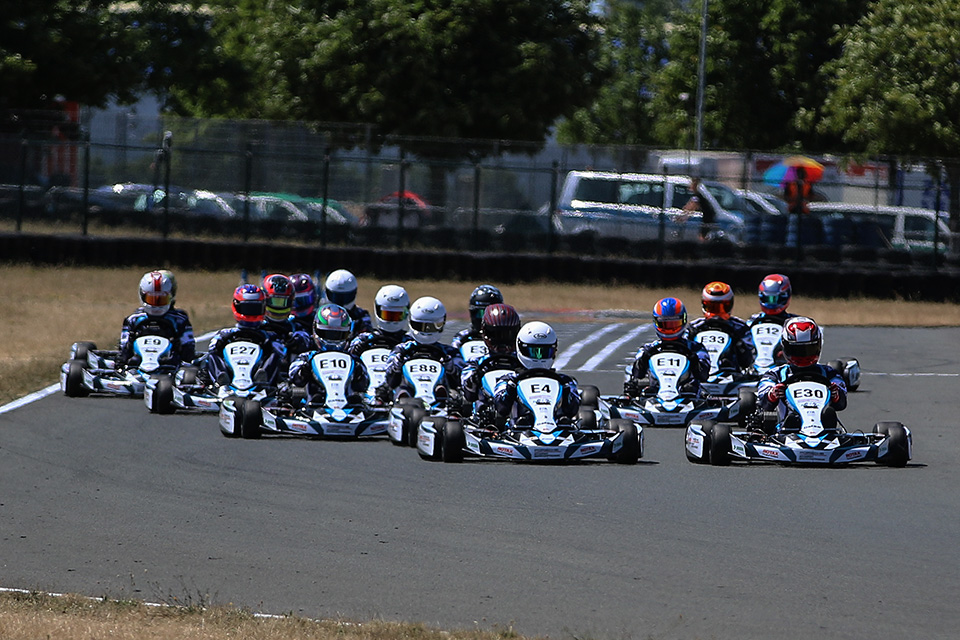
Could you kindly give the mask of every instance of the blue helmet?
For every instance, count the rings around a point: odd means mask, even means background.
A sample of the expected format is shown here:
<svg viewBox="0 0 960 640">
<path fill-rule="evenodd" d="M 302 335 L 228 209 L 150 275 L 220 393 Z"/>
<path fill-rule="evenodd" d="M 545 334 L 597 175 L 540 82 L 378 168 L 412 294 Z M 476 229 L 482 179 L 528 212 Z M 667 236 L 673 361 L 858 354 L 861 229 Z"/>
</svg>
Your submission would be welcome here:
<svg viewBox="0 0 960 640">
<path fill-rule="evenodd" d="M 653 307 L 653 319 L 656 332 L 659 337 L 664 340 L 673 340 L 682 337 L 687 323 L 687 312 L 684 305 L 680 299 L 673 297 L 660 299 Z"/>
</svg>

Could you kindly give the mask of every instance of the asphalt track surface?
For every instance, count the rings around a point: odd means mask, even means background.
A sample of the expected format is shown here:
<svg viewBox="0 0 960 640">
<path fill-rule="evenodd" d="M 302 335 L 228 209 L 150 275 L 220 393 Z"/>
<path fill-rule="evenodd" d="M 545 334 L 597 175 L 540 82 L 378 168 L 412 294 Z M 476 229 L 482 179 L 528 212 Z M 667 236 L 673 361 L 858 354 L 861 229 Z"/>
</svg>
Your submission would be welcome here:
<svg viewBox="0 0 960 640">
<path fill-rule="evenodd" d="M 266 613 L 414 621 L 447 628 L 497 628 L 556 638 L 955 638 L 960 628 L 960 516 L 958 411 L 960 329 L 900 329 L 831 328 L 826 333 L 825 357 L 858 356 L 866 373 L 842 418 L 847 426 L 868 429 L 878 420 L 902 420 L 914 431 L 914 459 L 908 467 L 795 468 L 754 464 L 717 468 L 689 464 L 683 454 L 681 430 L 646 430 L 646 455 L 637 467 L 599 463 L 549 467 L 479 460 L 456 465 L 422 462 L 413 450 L 378 441 L 227 440 L 211 415 L 150 416 L 140 401 L 102 397 L 69 400 L 58 393 L 0 415 L 0 586 L 154 601 L 230 603 Z M 564 369 L 610 393 L 619 391 L 624 361 L 651 332 L 636 322 L 586 322 L 558 325 Z"/>
</svg>

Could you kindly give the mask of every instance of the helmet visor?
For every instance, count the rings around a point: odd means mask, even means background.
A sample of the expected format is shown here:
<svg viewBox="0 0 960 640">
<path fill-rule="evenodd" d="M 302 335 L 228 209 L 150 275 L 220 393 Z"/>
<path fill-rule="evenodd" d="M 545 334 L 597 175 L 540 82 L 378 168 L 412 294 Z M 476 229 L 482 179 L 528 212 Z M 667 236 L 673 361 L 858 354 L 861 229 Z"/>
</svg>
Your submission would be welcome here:
<svg viewBox="0 0 960 640">
<path fill-rule="evenodd" d="M 251 301 L 234 301 L 234 310 L 238 315 L 246 317 L 262 317 L 264 314 L 264 307 L 263 302 L 255 300 Z"/>
<path fill-rule="evenodd" d="M 379 307 L 377 309 L 377 316 L 382 320 L 388 322 L 401 322 L 407 318 L 407 310 L 405 309 L 396 310 Z"/>
<path fill-rule="evenodd" d="M 445 324 L 445 320 L 435 321 L 432 322 L 411 320 L 410 325 L 411 329 L 423 333 L 437 333 L 441 332 Z"/>
<path fill-rule="evenodd" d="M 291 299 L 287 296 L 270 296 L 266 298 L 266 305 L 268 309 L 281 311 L 284 310 L 289 310 L 291 307 Z"/>
<path fill-rule="evenodd" d="M 327 327 L 321 330 L 317 330 L 316 335 L 317 339 L 320 340 L 334 342 L 342 342 L 348 339 L 350 335 L 350 329 L 334 328 Z"/>
<path fill-rule="evenodd" d="M 731 305 L 730 301 L 703 301 L 702 306 L 704 312 L 717 315 L 722 315 L 729 312 Z"/>
<path fill-rule="evenodd" d="M 684 318 L 678 317 L 670 317 L 668 318 L 658 318 L 655 323 L 658 330 L 667 334 L 672 334 L 680 332 L 683 328 L 685 324 Z"/>
<path fill-rule="evenodd" d="M 556 358 L 557 346 L 554 344 L 550 345 L 532 344 L 521 344 L 519 347 L 519 353 L 528 358 L 534 360 L 547 360 Z"/>
<path fill-rule="evenodd" d="M 315 306 L 316 300 L 315 294 L 311 292 L 297 293 L 293 300 L 293 308 L 298 309 L 306 309 Z"/>
<path fill-rule="evenodd" d="M 171 305 L 172 296 L 170 292 L 147 292 L 142 294 L 142 299 L 144 303 L 150 306 L 158 306 L 156 307 Z"/>
<path fill-rule="evenodd" d="M 761 306 L 766 307 L 777 307 L 781 306 L 786 302 L 787 296 L 781 293 L 760 293 L 759 298 Z"/>
<path fill-rule="evenodd" d="M 783 345 L 784 355 L 793 358 L 800 358 L 804 359 L 814 357 L 819 357 L 821 349 L 821 343 L 817 341 L 802 343 L 791 343 L 784 340 Z"/>
<path fill-rule="evenodd" d="M 354 302 L 356 298 L 356 290 L 341 292 L 327 290 L 327 298 L 330 303 L 336 304 L 342 306 L 346 306 L 349 304 Z"/>
</svg>

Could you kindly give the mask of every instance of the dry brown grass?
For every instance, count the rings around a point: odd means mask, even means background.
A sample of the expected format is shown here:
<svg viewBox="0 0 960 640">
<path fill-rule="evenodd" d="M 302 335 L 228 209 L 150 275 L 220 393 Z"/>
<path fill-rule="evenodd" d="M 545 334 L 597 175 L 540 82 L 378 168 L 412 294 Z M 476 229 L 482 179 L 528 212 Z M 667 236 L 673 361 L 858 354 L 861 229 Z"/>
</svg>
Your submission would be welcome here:
<svg viewBox="0 0 960 640">
<path fill-rule="evenodd" d="M 66 358 L 71 342 L 90 339 L 102 348 L 114 348 L 123 318 L 137 306 L 137 283 L 147 267 L 112 269 L 67 267 L 57 268 L 5 265 L 1 267 L 3 299 L 7 302 L 0 306 L 0 326 L 5 327 L 0 340 L 0 404 L 56 382 L 60 365 Z M 648 313 L 657 299 L 671 294 L 685 300 L 693 318 L 698 307 L 699 291 L 691 289 L 647 289 L 635 286 L 578 286 L 538 283 L 500 286 L 507 300 L 516 306 L 525 320 L 542 318 L 561 319 L 555 312 L 621 309 Z M 878 302 L 864 299 L 827 300 L 804 297 L 800 292 L 795 298 L 790 311 L 810 315 L 826 325 L 872 325 L 891 326 L 922 323 L 929 325 L 960 326 L 960 305 L 895 301 Z M 239 282 L 239 272 L 178 271 L 178 305 L 188 311 L 198 335 L 233 323 L 229 307 L 232 291 Z M 443 300 L 451 317 L 465 318 L 469 294 L 477 283 L 420 281 L 401 282 L 413 298 L 430 294 Z M 371 309 L 374 293 L 383 282 L 360 278 L 360 305 Z M 735 312 L 745 317 L 757 309 L 753 292 L 741 292 Z"/>
<path fill-rule="evenodd" d="M 7 640 L 35 640 L 39 638 L 55 638 L 61 640 L 100 640 L 107 637 L 119 640 L 294 640 L 500 640 L 521 638 L 511 631 L 487 632 L 477 630 L 445 631 L 430 629 L 422 625 L 392 623 L 376 621 L 360 623 L 338 620 L 315 621 L 291 616 L 256 616 L 250 612 L 222 607 L 156 607 L 139 602 L 112 600 L 94 600 L 74 595 L 58 596 L 19 592 L 0 594 L 0 638 Z"/>
</svg>

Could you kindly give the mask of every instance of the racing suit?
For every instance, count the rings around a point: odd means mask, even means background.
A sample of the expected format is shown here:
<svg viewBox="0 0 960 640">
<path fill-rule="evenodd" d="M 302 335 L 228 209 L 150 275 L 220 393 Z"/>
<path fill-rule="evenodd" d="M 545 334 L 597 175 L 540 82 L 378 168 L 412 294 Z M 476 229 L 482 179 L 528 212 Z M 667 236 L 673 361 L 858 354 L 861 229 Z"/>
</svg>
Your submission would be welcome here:
<svg viewBox="0 0 960 640">
<path fill-rule="evenodd" d="M 624 385 L 624 394 L 630 397 L 639 397 L 645 395 L 655 395 L 659 388 L 659 382 L 653 377 L 649 377 L 649 361 L 654 355 L 665 352 L 677 352 L 687 357 L 689 365 L 689 376 L 682 386 L 682 390 L 699 394 L 700 384 L 708 379 L 710 368 L 709 355 L 705 347 L 698 342 L 682 337 L 674 340 L 657 340 L 643 345 L 639 350 L 634 361 L 628 370 L 629 378 Z M 645 388 L 641 381 L 645 378 L 649 378 Z"/>
<path fill-rule="evenodd" d="M 385 386 L 389 390 L 402 393 L 410 391 L 404 383 L 402 367 L 409 360 L 417 357 L 436 360 L 442 363 L 444 367 L 443 383 L 447 392 L 458 389 L 461 371 L 464 367 L 464 363 L 458 351 L 449 345 L 438 343 L 423 344 L 413 340 L 408 340 L 394 347 L 389 357 L 385 375 Z M 385 396 L 383 389 L 378 389 L 378 396 Z"/>
<path fill-rule="evenodd" d="M 469 403 L 473 405 L 473 411 L 477 413 L 493 406 L 493 396 L 483 389 L 482 382 L 483 376 L 491 371 L 500 369 L 518 372 L 524 369 L 514 351 L 507 353 L 498 353 L 482 356 L 479 360 L 468 362 L 461 372 L 460 385 L 464 403 Z"/>
<path fill-rule="evenodd" d="M 717 368 L 721 370 L 734 370 L 740 372 L 748 370 L 753 364 L 756 355 L 756 351 L 752 336 L 746 323 L 738 317 L 732 316 L 726 319 L 717 317 L 709 318 L 699 318 L 690 323 L 687 333 L 688 338 L 695 341 L 697 335 L 708 330 L 718 330 L 728 334 L 733 341 L 732 348 L 723 354 Z"/>
<path fill-rule="evenodd" d="M 355 304 L 347 309 L 348 314 L 353 322 L 353 336 L 357 336 L 365 332 L 374 331 L 374 326 L 369 312 Z"/>
<path fill-rule="evenodd" d="M 223 348 L 231 342 L 246 341 L 259 345 L 262 350 L 262 360 L 256 375 L 257 381 L 270 386 L 277 385 L 286 372 L 288 357 L 285 345 L 272 333 L 261 328 L 231 327 L 220 330 L 210 342 L 207 352 L 200 360 L 200 378 L 204 383 L 218 382 L 222 376 L 230 377 L 229 368 L 223 356 Z"/>
<path fill-rule="evenodd" d="M 828 365 L 816 364 L 809 367 L 799 367 L 785 363 L 761 375 L 757 391 L 758 406 L 764 410 L 776 410 L 778 414 L 778 422 L 782 424 L 782 428 L 799 428 L 799 416 L 791 412 L 782 395 L 778 393 L 788 379 L 798 376 L 811 375 L 822 380 L 830 389 L 831 397 L 829 406 L 834 412 L 844 410 L 847 405 L 847 389 L 841 374 Z M 833 428 L 836 424 L 828 424 L 831 420 L 824 412 L 824 427 Z M 831 421 L 835 422 L 835 412 Z"/>
<path fill-rule="evenodd" d="M 523 403 L 518 401 L 517 384 L 524 379 L 531 377 L 546 377 L 557 381 L 561 386 L 560 399 L 556 407 L 557 418 L 574 418 L 578 415 L 581 402 L 576 380 L 572 377 L 552 369 L 535 368 L 524 370 L 506 375 L 498 380 L 494 393 L 494 405 L 497 412 L 500 416 L 511 418 L 514 424 L 522 426 L 533 421 L 533 414 Z"/>
<path fill-rule="evenodd" d="M 451 346 L 459 351 L 464 343 L 475 341 L 483 341 L 483 337 L 479 331 L 470 327 L 460 331 L 456 334 L 451 342 Z M 478 360 L 480 356 L 475 356 L 469 359 L 466 354 L 462 354 L 465 360 L 473 360 L 474 361 Z"/>
<path fill-rule="evenodd" d="M 326 400 L 326 390 L 314 374 L 311 361 L 314 356 L 320 353 L 342 353 L 353 361 L 349 380 L 346 382 L 347 399 L 350 404 L 360 404 L 363 400 L 363 395 L 369 384 L 369 376 L 366 368 L 362 361 L 356 356 L 350 355 L 345 349 L 335 345 L 321 345 L 315 349 L 299 354 L 289 366 L 288 381 L 292 385 L 306 388 L 306 405 L 321 406 Z"/>
<path fill-rule="evenodd" d="M 357 356 L 370 349 L 383 347 L 391 350 L 398 345 L 402 343 L 413 339 L 411 335 L 403 331 L 393 332 L 387 332 L 378 328 L 363 332 L 357 335 L 350 341 L 346 351 L 352 355 Z"/>
<path fill-rule="evenodd" d="M 171 340 L 174 361 L 165 364 L 176 366 L 183 362 L 190 362 L 195 358 L 196 345 L 192 327 L 187 312 L 177 308 L 171 308 L 161 316 L 151 316 L 141 307 L 124 319 L 120 335 L 116 363 L 118 367 L 139 365 L 133 351 L 134 341 L 148 328 Z"/>
<path fill-rule="evenodd" d="M 304 330 L 290 318 L 281 320 L 264 319 L 262 326 L 263 329 L 274 334 L 278 340 L 282 342 L 286 349 L 289 357 L 291 358 L 309 350 L 313 347 L 312 328 L 309 332 Z"/>
</svg>

